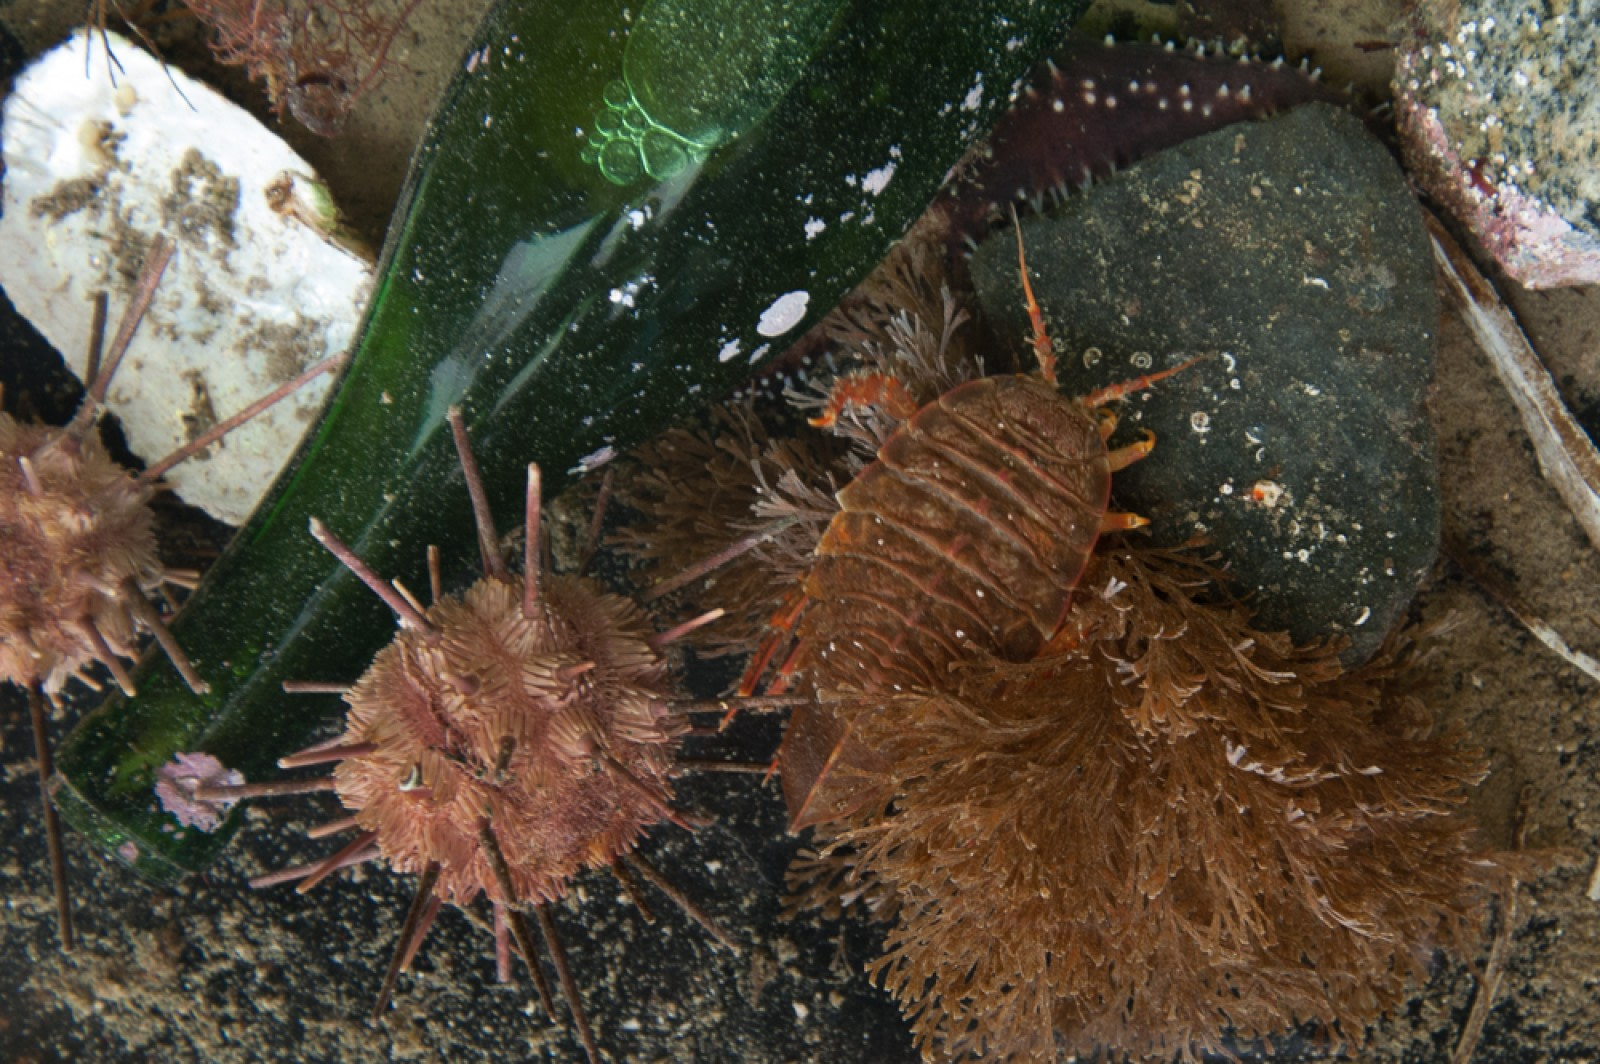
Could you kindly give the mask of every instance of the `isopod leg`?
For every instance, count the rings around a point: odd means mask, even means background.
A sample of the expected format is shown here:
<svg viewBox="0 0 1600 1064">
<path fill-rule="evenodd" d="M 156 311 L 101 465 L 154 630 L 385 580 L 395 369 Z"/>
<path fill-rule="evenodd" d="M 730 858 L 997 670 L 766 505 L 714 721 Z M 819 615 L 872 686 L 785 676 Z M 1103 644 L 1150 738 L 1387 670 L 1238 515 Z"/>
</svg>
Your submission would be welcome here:
<svg viewBox="0 0 1600 1064">
<path fill-rule="evenodd" d="M 1136 392 L 1150 387 L 1155 383 L 1188 369 L 1206 357 L 1202 355 L 1187 360 L 1175 366 L 1150 374 L 1144 375 L 1104 387 L 1090 393 L 1079 400 L 1081 405 L 1092 410 Z"/>
<path fill-rule="evenodd" d="M 1150 523 L 1148 519 L 1136 513 L 1107 511 L 1102 517 L 1099 529 L 1100 534 L 1119 532 L 1145 527 Z"/>
<path fill-rule="evenodd" d="M 776 671 L 773 680 L 768 686 L 767 693 L 775 696 L 787 694 L 800 663 L 802 647 L 800 643 L 796 643 L 791 648 L 789 653 Z"/>
<path fill-rule="evenodd" d="M 1067 652 L 1075 648 L 1081 641 L 1083 633 L 1078 627 L 1070 625 L 1063 625 L 1040 649 L 1035 656 L 1036 660 L 1050 658 Z"/>
<path fill-rule="evenodd" d="M 896 419 L 904 420 L 915 414 L 919 406 L 915 398 L 898 378 L 883 372 L 858 371 L 842 375 L 835 380 L 822 413 L 807 421 L 812 427 L 826 428 L 833 426 L 841 414 L 853 407 L 880 406 Z"/>
<path fill-rule="evenodd" d="M 802 589 L 791 592 L 769 622 L 771 629 L 741 679 L 737 692 L 740 697 L 748 697 L 754 694 L 764 673 L 781 646 L 791 637 L 796 626 L 809 601 Z M 724 719 L 723 726 L 730 722 L 738 707 L 734 707 Z"/>
<path fill-rule="evenodd" d="M 1019 271 L 1026 302 L 1026 307 L 1032 330 L 1031 345 L 1038 362 L 1042 379 L 1053 388 L 1057 386 L 1056 365 L 1057 361 L 1050 338 L 1043 323 L 1042 312 L 1035 298 L 1029 277 L 1019 222 L 1014 205 L 1011 210 L 1013 227 L 1017 234 Z"/>
<path fill-rule="evenodd" d="M 1107 457 L 1110 472 L 1115 473 L 1147 457 L 1154 449 L 1156 438 L 1154 434 L 1147 431 L 1143 439 L 1129 445 L 1109 451 Z"/>
</svg>

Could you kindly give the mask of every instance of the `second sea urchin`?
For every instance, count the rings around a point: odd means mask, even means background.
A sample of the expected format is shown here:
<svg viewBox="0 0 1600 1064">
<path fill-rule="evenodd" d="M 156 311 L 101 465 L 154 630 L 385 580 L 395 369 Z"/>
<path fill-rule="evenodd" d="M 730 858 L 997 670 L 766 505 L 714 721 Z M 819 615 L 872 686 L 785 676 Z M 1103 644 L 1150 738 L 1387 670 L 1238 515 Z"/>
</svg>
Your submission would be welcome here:
<svg viewBox="0 0 1600 1064">
<path fill-rule="evenodd" d="M 550 1013 L 554 1005 L 524 911 L 533 911 L 589 1059 L 600 1056 L 547 907 L 564 896 L 575 875 L 587 868 L 612 870 L 631 894 L 630 868 L 665 892 L 726 945 L 724 933 L 632 851 L 650 827 L 663 820 L 690 826 L 670 805 L 678 745 L 689 726 L 670 695 L 664 646 L 721 613 L 716 610 L 665 632 L 655 632 L 641 608 L 582 577 L 546 573 L 540 562 L 540 479 L 537 465 L 528 466 L 524 574 L 513 574 L 502 559 L 461 415 L 452 409 L 450 419 L 476 519 L 485 575 L 458 597 L 441 593 L 437 552 L 430 551 L 431 606 L 425 608 L 398 582 L 385 582 L 319 521 L 312 520 L 312 534 L 396 612 L 401 630 L 356 683 L 341 691 L 349 709 L 343 735 L 280 761 L 284 767 L 338 762 L 330 778 L 279 784 L 199 785 L 192 797 L 203 802 L 307 790 L 335 790 L 350 814 L 312 832 L 316 835 L 356 832 L 349 842 L 321 862 L 257 878 L 257 887 L 299 878 L 302 893 L 342 867 L 374 859 L 421 878 L 374 1012 L 381 1013 L 401 971 L 408 966 L 445 901 L 464 908 L 486 897 L 493 911 L 500 975 L 508 978 L 510 940 L 515 939 Z"/>
<path fill-rule="evenodd" d="M 192 692 L 208 690 L 149 597 L 158 593 L 171 605 L 170 588 L 195 586 L 196 572 L 168 567 L 160 559 L 151 504 L 166 473 L 343 360 L 326 359 L 278 389 L 218 423 L 140 472 L 124 469 L 113 458 L 97 432 L 112 379 L 153 299 L 176 249 L 159 234 L 150 243 L 111 345 L 102 351 L 108 302 L 103 292 L 95 302 L 84 400 L 69 424 L 59 427 L 26 423 L 0 412 L 0 684 L 11 683 L 27 691 L 43 798 L 44 824 L 56 895 L 58 927 L 63 949 L 70 950 L 74 942 L 63 847 L 49 789 L 53 766 L 43 703 L 54 702 L 73 679 L 99 691 L 95 666 L 103 666 L 127 695 L 136 693 L 129 664 L 139 653 L 140 630 L 150 633 Z"/>
<path fill-rule="evenodd" d="M 152 245 L 129 308 L 113 340 L 104 368 L 91 375 L 87 396 L 71 423 L 64 428 L 27 424 L 0 413 L 0 545 L 0 678 L 54 698 L 74 677 L 95 685 L 88 675 L 94 664 L 104 665 L 123 689 L 131 692 L 134 684 L 123 662 L 136 656 L 138 628 L 153 632 L 191 688 L 204 688 L 145 597 L 168 584 L 192 582 L 193 575 L 169 571 L 159 561 L 149 503 L 155 492 L 155 480 L 172 462 L 163 462 L 155 472 L 133 473 L 114 462 L 95 431 L 109 383 L 154 293 L 172 253 L 171 245 L 160 239 Z"/>
</svg>

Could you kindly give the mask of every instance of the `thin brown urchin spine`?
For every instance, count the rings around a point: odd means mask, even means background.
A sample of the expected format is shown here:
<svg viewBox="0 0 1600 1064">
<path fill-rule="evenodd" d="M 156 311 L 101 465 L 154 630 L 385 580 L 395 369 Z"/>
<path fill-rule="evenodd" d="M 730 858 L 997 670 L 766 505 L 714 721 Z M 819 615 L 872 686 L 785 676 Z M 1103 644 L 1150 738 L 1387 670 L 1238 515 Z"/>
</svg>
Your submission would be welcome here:
<svg viewBox="0 0 1600 1064">
<path fill-rule="evenodd" d="M 540 479 L 537 465 L 528 465 L 524 575 L 512 574 L 501 558 L 484 493 L 459 410 L 448 415 L 472 503 L 485 575 L 459 596 L 442 595 L 436 550 L 429 553 L 431 606 L 424 608 L 402 585 L 384 580 L 316 519 L 312 535 L 396 612 L 401 631 L 343 696 L 349 708 L 343 735 L 279 762 L 285 767 L 337 762 L 331 778 L 271 784 L 199 785 L 193 795 L 199 801 L 227 801 L 264 794 L 333 789 L 350 813 L 313 834 L 357 833 L 322 862 L 253 880 L 257 887 L 299 878 L 302 893 L 346 865 L 381 858 L 397 870 L 421 877 L 373 1013 L 380 1016 L 400 973 L 409 965 L 444 902 L 465 908 L 483 895 L 492 906 L 500 975 L 507 978 L 507 941 L 514 938 L 550 1015 L 555 1010 L 523 909 L 531 907 L 589 1059 L 600 1055 L 548 909 L 584 868 L 611 869 L 632 896 L 630 869 L 657 885 L 726 946 L 732 943 L 714 923 L 633 852 L 647 829 L 663 820 L 694 826 L 671 807 L 678 744 L 689 726 L 671 696 L 664 646 L 721 614 L 715 610 L 659 634 L 634 602 L 603 591 L 587 579 L 543 571 L 540 556 Z M 326 691 L 328 685 L 308 684 L 292 689 Z"/>
</svg>

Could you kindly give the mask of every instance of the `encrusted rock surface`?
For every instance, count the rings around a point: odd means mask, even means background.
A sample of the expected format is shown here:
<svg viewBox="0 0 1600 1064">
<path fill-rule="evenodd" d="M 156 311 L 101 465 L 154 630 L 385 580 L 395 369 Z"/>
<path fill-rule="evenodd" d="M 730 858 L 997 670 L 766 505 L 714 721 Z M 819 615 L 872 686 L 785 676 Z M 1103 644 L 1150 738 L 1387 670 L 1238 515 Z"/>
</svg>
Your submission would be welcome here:
<svg viewBox="0 0 1600 1064">
<path fill-rule="evenodd" d="M 1511 277 L 1532 288 L 1600 283 L 1600 74 L 1600 0 L 1568 0 L 1535 4 L 1520 0 L 1428 0 L 1416 4 L 1399 37 L 1395 90 L 1396 123 L 1409 166 L 1420 182 L 1475 234 Z"/>
<path fill-rule="evenodd" d="M 1437 554 L 1439 515 L 1433 432 L 1426 410 L 1438 316 L 1429 247 L 1404 178 L 1388 153 L 1348 112 L 1310 104 L 1271 121 L 1238 124 L 1159 154 L 1021 227 L 1031 274 L 1061 361 L 1063 388 L 1077 395 L 1200 355 L 1202 362 L 1115 407 L 1123 420 L 1116 442 L 1151 429 L 1159 441 L 1153 456 L 1116 476 L 1115 504 L 1150 517 L 1155 539 L 1170 545 L 1201 535 L 1222 554 L 1265 629 L 1286 629 L 1301 640 L 1320 635 L 1347 634 L 1351 661 L 1368 656 L 1399 617 Z M 978 250 L 972 268 L 985 304 L 1003 335 L 1021 340 L 1029 330 L 1018 290 L 1015 240 L 1008 233 Z"/>
</svg>

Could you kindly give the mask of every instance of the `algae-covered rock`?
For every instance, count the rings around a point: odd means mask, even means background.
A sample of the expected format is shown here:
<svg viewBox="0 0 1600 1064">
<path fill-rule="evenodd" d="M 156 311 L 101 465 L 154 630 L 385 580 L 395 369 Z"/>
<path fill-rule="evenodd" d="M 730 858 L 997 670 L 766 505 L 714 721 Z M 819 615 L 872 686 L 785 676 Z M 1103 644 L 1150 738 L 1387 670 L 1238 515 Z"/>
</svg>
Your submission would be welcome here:
<svg viewBox="0 0 1600 1064">
<path fill-rule="evenodd" d="M 1150 517 L 1156 541 L 1172 545 L 1199 535 L 1219 550 L 1266 629 L 1286 629 L 1301 640 L 1329 633 L 1350 636 L 1350 661 L 1368 656 L 1402 612 L 1437 553 L 1439 514 L 1434 436 L 1425 405 L 1431 379 L 1438 313 L 1430 251 L 1414 200 L 1395 161 L 1355 118 L 1333 106 L 1309 105 L 1267 122 L 1238 124 L 1157 155 L 1022 226 L 1031 277 L 1060 357 L 1063 389 L 1075 395 L 1200 355 L 1200 363 L 1119 405 L 1121 442 L 1148 428 L 1159 440 L 1153 456 L 1116 476 L 1115 504 Z M 972 269 L 985 305 L 1003 336 L 1027 337 L 1013 235 L 1008 233 L 978 249 Z"/>
<path fill-rule="evenodd" d="M 1549 5 L 1517 0 L 1454 0 L 1407 5 L 1407 18 L 1396 35 L 1395 122 L 1399 146 L 1417 182 L 1478 239 L 1509 276 L 1531 289 L 1600 283 L 1600 184 L 1595 175 L 1600 146 L 1600 0 Z"/>
</svg>

